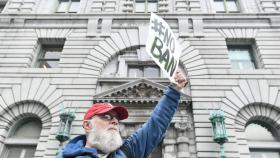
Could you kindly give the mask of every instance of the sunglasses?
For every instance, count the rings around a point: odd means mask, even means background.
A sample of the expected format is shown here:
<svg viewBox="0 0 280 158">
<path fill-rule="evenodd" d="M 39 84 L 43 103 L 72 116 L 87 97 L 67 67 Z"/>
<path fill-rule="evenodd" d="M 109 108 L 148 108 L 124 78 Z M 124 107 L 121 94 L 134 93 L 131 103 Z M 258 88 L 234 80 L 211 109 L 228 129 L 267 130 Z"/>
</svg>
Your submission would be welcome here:
<svg viewBox="0 0 280 158">
<path fill-rule="evenodd" d="M 108 113 L 104 113 L 106 114 L 99 114 L 95 116 L 97 116 L 101 119 L 107 121 L 112 121 L 114 118 L 119 121 L 120 120 L 118 116 Z"/>
</svg>

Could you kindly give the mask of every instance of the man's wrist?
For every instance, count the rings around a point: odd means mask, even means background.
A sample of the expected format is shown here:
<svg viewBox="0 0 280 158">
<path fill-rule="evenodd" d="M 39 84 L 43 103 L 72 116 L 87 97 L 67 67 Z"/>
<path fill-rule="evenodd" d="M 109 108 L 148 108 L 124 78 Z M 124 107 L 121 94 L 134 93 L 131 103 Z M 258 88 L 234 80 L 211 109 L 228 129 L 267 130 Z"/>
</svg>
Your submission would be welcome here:
<svg viewBox="0 0 280 158">
<path fill-rule="evenodd" d="M 171 82 L 169 85 L 170 87 L 180 93 L 181 92 L 181 88 L 180 90 L 176 84 Z"/>
</svg>

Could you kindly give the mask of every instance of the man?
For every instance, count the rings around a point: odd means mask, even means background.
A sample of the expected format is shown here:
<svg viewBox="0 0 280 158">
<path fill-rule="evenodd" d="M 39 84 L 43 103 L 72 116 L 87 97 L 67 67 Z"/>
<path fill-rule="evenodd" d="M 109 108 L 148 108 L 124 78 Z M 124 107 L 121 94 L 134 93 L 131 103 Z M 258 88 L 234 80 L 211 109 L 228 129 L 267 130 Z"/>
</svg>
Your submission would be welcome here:
<svg viewBox="0 0 280 158">
<path fill-rule="evenodd" d="M 178 105 L 180 97 L 180 90 L 188 84 L 187 80 L 180 71 L 177 71 L 174 78 L 175 83 L 171 83 L 167 88 L 151 115 L 148 121 L 132 135 L 123 141 L 119 132 L 119 121 L 128 118 L 128 113 L 126 108 L 121 106 L 113 106 L 108 103 L 97 103 L 90 107 L 84 116 L 83 127 L 85 131 L 86 135 L 82 135 L 74 138 L 68 143 L 62 152 L 57 155 L 57 158 L 147 158 L 150 154 L 161 141 L 170 123 Z"/>
</svg>

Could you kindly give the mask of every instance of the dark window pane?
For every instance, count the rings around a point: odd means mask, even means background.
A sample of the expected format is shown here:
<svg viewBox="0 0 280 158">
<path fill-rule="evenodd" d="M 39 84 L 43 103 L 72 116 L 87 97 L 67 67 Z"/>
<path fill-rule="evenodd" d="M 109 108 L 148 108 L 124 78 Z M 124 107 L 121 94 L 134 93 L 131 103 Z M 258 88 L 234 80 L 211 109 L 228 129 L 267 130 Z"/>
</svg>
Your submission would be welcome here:
<svg viewBox="0 0 280 158">
<path fill-rule="evenodd" d="M 0 4 L 0 14 L 2 12 L 5 6 L 5 4 Z"/>
<path fill-rule="evenodd" d="M 215 0 L 214 3 L 214 7 L 216 12 L 226 12 L 224 4 L 224 1 L 222 0 Z"/>
<path fill-rule="evenodd" d="M 214 0 L 214 5 L 215 11 L 219 13 L 234 12 L 239 12 L 237 2 L 236 0 Z"/>
<path fill-rule="evenodd" d="M 36 146 L 29 146 L 24 145 L 20 146 L 8 146 L 7 149 L 8 151 L 7 158 L 22 158 L 20 157 L 27 158 L 33 158 L 36 150 Z"/>
<path fill-rule="evenodd" d="M 157 12 L 158 8 L 158 0 L 135 0 L 134 9 L 135 12 Z"/>
<path fill-rule="evenodd" d="M 242 48 L 234 47 L 236 48 L 231 48 L 229 49 L 230 53 L 230 59 L 235 60 L 251 60 L 250 53 L 250 49 L 248 48 Z"/>
<path fill-rule="evenodd" d="M 280 152 L 272 151 L 250 151 L 251 155 L 251 158 L 280 158 L 279 153 Z"/>
<path fill-rule="evenodd" d="M 72 1 L 69 9 L 69 12 L 73 13 L 77 13 L 79 9 L 80 5 L 79 1 Z"/>
<path fill-rule="evenodd" d="M 150 66 L 151 67 L 145 67 L 144 70 L 144 77 L 160 77 L 160 69 L 158 67 L 154 67 Z"/>
<path fill-rule="evenodd" d="M 67 12 L 69 4 L 69 2 L 67 1 L 60 1 L 59 5 L 57 9 L 57 12 Z"/>
<path fill-rule="evenodd" d="M 250 61 L 246 61 L 232 60 L 231 63 L 233 69 L 255 69 L 255 67 L 254 63 L 253 63 Z"/>
<path fill-rule="evenodd" d="M 40 136 L 41 131 L 42 127 L 41 122 L 37 121 L 29 121 L 22 124 L 22 125 L 17 128 L 16 129 L 14 133 L 11 137 L 16 138 L 39 138 Z"/>
<path fill-rule="evenodd" d="M 229 55 L 230 61 L 231 59 L 232 68 L 237 69 L 254 69 L 256 68 L 255 63 L 255 61 L 252 55 L 252 50 L 250 46 L 240 46 L 236 45 L 238 46 L 228 46 Z"/>
<path fill-rule="evenodd" d="M 128 69 L 128 76 L 131 77 L 160 77 L 160 68 L 156 66 L 152 66 L 140 65 L 134 65 L 130 66 L 129 64 Z"/>
<path fill-rule="evenodd" d="M 148 5 L 148 9 L 147 7 L 149 13 L 150 12 L 157 12 L 157 6 L 158 8 L 157 4 L 158 6 L 157 2 L 149 2 Z"/>
<path fill-rule="evenodd" d="M 229 12 L 238 12 L 238 9 L 236 0 L 227 0 L 226 4 L 227 2 L 227 8 Z"/>
<path fill-rule="evenodd" d="M 39 67 L 44 68 L 55 68 L 59 67 L 59 60 L 55 60 L 53 61 L 44 61 L 40 62 L 43 64 Z"/>
<path fill-rule="evenodd" d="M 143 2 L 136 2 L 135 5 L 135 12 L 145 12 L 145 3 Z"/>
<path fill-rule="evenodd" d="M 128 76 L 134 78 L 139 77 L 143 77 L 143 68 L 135 66 L 129 66 L 128 69 Z"/>
<path fill-rule="evenodd" d="M 248 125 L 245 130 L 247 140 L 256 141 L 276 141 L 276 139 L 269 130 L 262 126 L 254 123 L 252 123 Z"/>
<path fill-rule="evenodd" d="M 36 147 L 25 147 L 25 154 L 24 158 L 30 158 L 34 157 L 35 151 L 36 151 Z"/>
<path fill-rule="evenodd" d="M 59 49 L 55 50 L 46 50 L 44 57 L 44 59 L 59 59 L 61 54 L 61 50 Z"/>
<path fill-rule="evenodd" d="M 8 153 L 7 158 L 20 158 L 21 152 L 22 152 L 22 148 L 18 147 L 8 147 Z"/>
<path fill-rule="evenodd" d="M 40 54 L 38 56 L 38 67 L 43 68 L 52 68 L 59 67 L 59 62 L 60 58 L 63 48 L 63 44 L 55 45 L 44 45 L 43 43 Z"/>
</svg>

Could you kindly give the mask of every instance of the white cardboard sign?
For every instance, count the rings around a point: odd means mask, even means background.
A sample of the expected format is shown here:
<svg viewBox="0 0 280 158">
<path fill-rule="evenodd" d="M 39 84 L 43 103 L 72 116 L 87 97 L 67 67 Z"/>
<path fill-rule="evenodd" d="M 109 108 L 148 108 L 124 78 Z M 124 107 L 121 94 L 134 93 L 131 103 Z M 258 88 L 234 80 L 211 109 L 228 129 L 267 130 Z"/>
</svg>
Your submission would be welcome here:
<svg viewBox="0 0 280 158">
<path fill-rule="evenodd" d="M 175 73 L 179 63 L 179 58 L 181 53 L 181 49 L 179 43 L 178 45 L 177 39 L 174 35 L 168 24 L 161 18 L 152 12 L 151 15 L 149 29 L 149 33 L 148 38 L 146 44 L 146 50 L 148 53 L 152 58 L 160 67 L 166 74 L 172 82 L 172 78 Z"/>
</svg>

